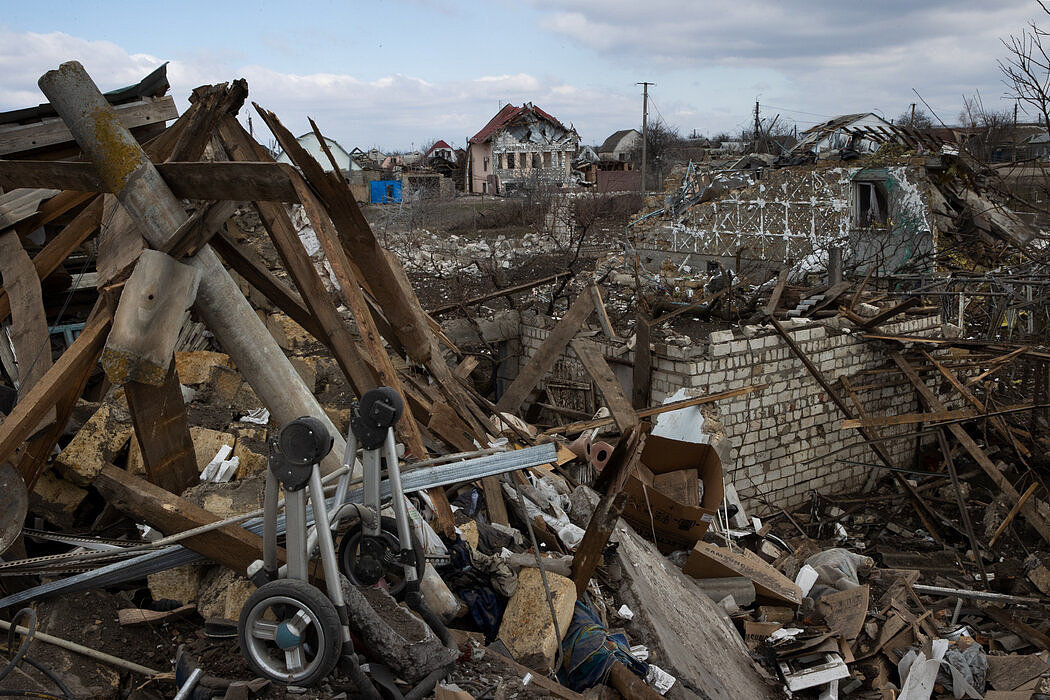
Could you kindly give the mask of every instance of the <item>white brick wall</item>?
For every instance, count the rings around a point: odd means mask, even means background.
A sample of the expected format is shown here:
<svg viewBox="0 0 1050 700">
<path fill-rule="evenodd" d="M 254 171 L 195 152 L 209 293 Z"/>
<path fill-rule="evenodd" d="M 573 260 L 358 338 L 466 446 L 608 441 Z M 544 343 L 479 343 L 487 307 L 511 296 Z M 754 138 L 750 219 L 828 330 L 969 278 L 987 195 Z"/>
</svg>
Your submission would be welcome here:
<svg viewBox="0 0 1050 700">
<path fill-rule="evenodd" d="M 730 463 L 723 465 L 727 479 L 733 481 L 742 499 L 760 498 L 780 507 L 791 508 L 805 501 L 812 490 L 827 494 L 843 493 L 861 487 L 871 468 L 842 462 L 879 463 L 857 429 L 840 429 L 843 416 L 779 335 L 765 327 L 757 327 L 749 339 L 731 331 L 714 331 L 704 353 L 702 341 L 690 348 L 657 346 L 653 357 L 652 398 L 654 405 L 684 386 L 704 389 L 708 393 L 717 393 L 760 383 L 768 384 L 768 388 L 719 403 L 723 428 L 733 444 Z M 803 320 L 785 326 L 801 349 L 832 384 L 841 375 L 851 376 L 862 370 L 893 367 L 880 344 Z M 900 382 L 858 392 L 863 405 L 871 416 L 920 411 L 910 384 Z M 939 329 L 940 319 L 935 316 L 907 320 L 883 327 L 887 334 L 920 334 Z M 523 323 L 523 364 L 547 337 L 548 329 L 536 327 L 537 320 Z M 913 438 L 882 443 L 897 465 L 911 466 L 914 450 Z M 899 426 L 880 430 L 883 436 L 913 432 L 916 426 Z M 957 396 L 948 393 L 940 397 L 952 408 L 959 407 Z M 877 378 L 863 383 L 879 385 Z M 935 391 L 942 382 L 930 382 Z"/>
</svg>

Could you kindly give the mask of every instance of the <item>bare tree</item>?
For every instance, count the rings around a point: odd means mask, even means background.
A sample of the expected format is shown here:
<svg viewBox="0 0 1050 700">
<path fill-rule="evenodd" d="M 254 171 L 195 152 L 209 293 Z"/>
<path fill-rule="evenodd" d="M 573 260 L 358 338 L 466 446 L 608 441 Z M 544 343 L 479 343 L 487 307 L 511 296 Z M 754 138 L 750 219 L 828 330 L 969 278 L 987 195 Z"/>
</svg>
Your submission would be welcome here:
<svg viewBox="0 0 1050 700">
<path fill-rule="evenodd" d="M 1003 74 L 1009 97 L 1016 99 L 1031 108 L 1041 117 L 1043 125 L 1050 128 L 1050 52 L 1050 34 L 1031 20 L 1020 35 L 1013 35 L 1007 40 L 1002 40 L 1008 54 L 1006 58 L 997 62 L 1000 69 Z M 1036 0 L 1045 15 L 1050 16 L 1050 11 L 1043 0 Z"/>
<path fill-rule="evenodd" d="M 934 128 L 935 124 L 930 114 L 923 108 L 906 109 L 895 119 L 893 123 L 901 126 L 906 126 L 920 130 L 926 130 Z"/>
</svg>

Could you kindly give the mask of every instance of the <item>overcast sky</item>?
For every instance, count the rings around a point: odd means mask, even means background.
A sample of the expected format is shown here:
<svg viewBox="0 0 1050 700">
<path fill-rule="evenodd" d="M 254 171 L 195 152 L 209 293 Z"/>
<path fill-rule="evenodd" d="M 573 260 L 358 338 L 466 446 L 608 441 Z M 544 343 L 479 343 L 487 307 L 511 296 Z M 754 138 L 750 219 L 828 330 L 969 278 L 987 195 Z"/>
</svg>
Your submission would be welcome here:
<svg viewBox="0 0 1050 700">
<path fill-rule="evenodd" d="M 641 81 L 652 81 L 650 111 L 685 134 L 735 132 L 751 123 L 756 98 L 764 120 L 776 117 L 804 128 L 837 114 L 873 111 L 891 120 L 909 108 L 918 91 L 945 123 L 956 123 L 964 95 L 980 94 L 987 109 L 1012 109 L 995 62 L 1006 54 L 1000 40 L 1020 32 L 1031 19 L 1050 29 L 1050 20 L 1033 0 L 885 0 L 875 3 L 852 0 L 734 0 L 511 0 L 370 0 L 366 2 L 124 2 L 93 0 L 51 0 L 45 3 L 7 2 L 0 17 L 0 111 L 35 105 L 45 100 L 35 84 L 40 75 L 66 60 L 80 60 L 104 91 L 132 84 L 164 61 L 180 112 L 194 86 L 247 78 L 251 100 L 274 111 L 296 135 L 308 130 L 307 116 L 345 147 L 412 150 L 441 137 L 459 148 L 505 104 L 531 101 L 577 129 L 584 143 L 597 144 L 615 130 L 641 125 Z M 269 135 L 255 118 L 256 137 L 267 144 Z"/>
</svg>

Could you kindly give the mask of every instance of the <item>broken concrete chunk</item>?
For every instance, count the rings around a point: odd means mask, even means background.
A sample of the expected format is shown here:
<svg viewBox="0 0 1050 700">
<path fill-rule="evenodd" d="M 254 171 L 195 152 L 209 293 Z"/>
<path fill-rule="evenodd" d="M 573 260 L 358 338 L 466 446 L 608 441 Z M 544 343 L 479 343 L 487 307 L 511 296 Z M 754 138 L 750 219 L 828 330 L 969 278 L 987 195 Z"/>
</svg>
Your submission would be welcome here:
<svg viewBox="0 0 1050 700">
<path fill-rule="evenodd" d="M 344 577 L 342 586 L 348 609 L 351 627 L 372 651 L 399 676 L 410 683 L 417 683 L 430 673 L 451 663 L 458 657 L 458 653 L 445 647 L 430 628 L 406 608 L 401 606 L 386 592 L 378 588 L 361 588 L 351 585 Z"/>
<path fill-rule="evenodd" d="M 133 434 L 133 427 L 123 391 L 119 391 L 112 399 L 104 402 L 56 458 L 56 463 L 64 476 L 77 485 L 84 487 L 89 485 L 105 464 L 114 462 L 127 445 Z"/>
<path fill-rule="evenodd" d="M 315 392 L 317 383 L 317 366 L 316 362 L 313 358 L 307 357 L 301 358 L 297 357 L 289 358 L 290 362 L 303 381 L 304 384 L 311 393 Z"/>
<path fill-rule="evenodd" d="M 202 567 L 198 565 L 184 565 L 148 575 L 147 581 L 150 592 L 154 600 L 175 600 L 185 604 L 191 603 L 197 600 L 202 578 Z"/>
<path fill-rule="evenodd" d="M 29 507 L 32 512 L 43 517 L 49 522 L 56 526 L 65 529 L 71 528 L 74 523 L 74 514 L 87 495 L 87 491 L 63 479 L 59 478 L 51 471 L 45 471 L 39 477 L 33 489 L 29 494 Z"/>
<path fill-rule="evenodd" d="M 175 352 L 176 372 L 180 383 L 186 385 L 202 384 L 210 381 L 213 370 L 216 366 L 230 368 L 230 357 L 224 353 L 205 351 L 193 351 L 191 352 Z"/>
<path fill-rule="evenodd" d="M 285 314 L 278 313 L 266 317 L 265 326 L 279 346 L 285 350 L 293 350 L 296 346 L 311 342 L 313 338 L 307 331 Z"/>
<path fill-rule="evenodd" d="M 218 567 L 201 584 L 197 602 L 197 610 L 205 620 L 212 618 L 238 619 L 244 604 L 257 587 L 248 579 L 225 567 Z"/>
<path fill-rule="evenodd" d="M 636 614 L 626 625 L 631 639 L 645 639 L 651 658 L 679 680 L 675 685 L 704 698 L 745 698 L 758 700 L 781 696 L 774 692 L 762 670 L 752 659 L 739 634 L 726 614 L 697 587 L 694 580 L 685 575 L 663 557 L 654 546 L 639 536 L 621 518 L 612 539 L 618 541 L 617 562 L 622 570 L 622 579 L 617 597 Z"/>
<path fill-rule="evenodd" d="M 236 439 L 231 433 L 218 431 L 196 426 L 190 427 L 190 433 L 194 448 L 199 472 L 211 462 L 223 445 L 235 445 Z"/>
<path fill-rule="evenodd" d="M 259 475 L 227 483 L 200 483 L 187 490 L 184 494 L 184 498 L 223 519 L 236 515 L 256 511 L 262 507 L 265 479 Z"/>
<path fill-rule="evenodd" d="M 540 571 L 532 568 L 523 568 L 519 576 L 517 589 L 509 601 L 499 630 L 498 637 L 518 662 L 545 674 L 552 667 L 561 641 L 557 636 L 550 612 Z M 572 579 L 548 572 L 547 579 L 551 592 L 560 632 L 565 634 L 571 621 L 577 596 L 575 586 Z"/>
</svg>

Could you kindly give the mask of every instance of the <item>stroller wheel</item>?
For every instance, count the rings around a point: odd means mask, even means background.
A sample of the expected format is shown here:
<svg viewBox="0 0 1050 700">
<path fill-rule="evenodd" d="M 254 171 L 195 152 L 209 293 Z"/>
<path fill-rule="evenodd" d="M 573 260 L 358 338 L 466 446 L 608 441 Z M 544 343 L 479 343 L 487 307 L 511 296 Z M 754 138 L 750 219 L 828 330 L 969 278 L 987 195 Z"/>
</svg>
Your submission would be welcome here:
<svg viewBox="0 0 1050 700">
<path fill-rule="evenodd" d="M 242 653 L 250 667 L 259 675 L 275 682 L 309 687 L 318 683 L 330 673 L 339 660 L 342 646 L 342 630 L 335 606 L 319 589 L 304 581 L 284 579 L 267 583 L 253 593 L 242 608 L 238 626 L 238 635 Z"/>
</svg>

